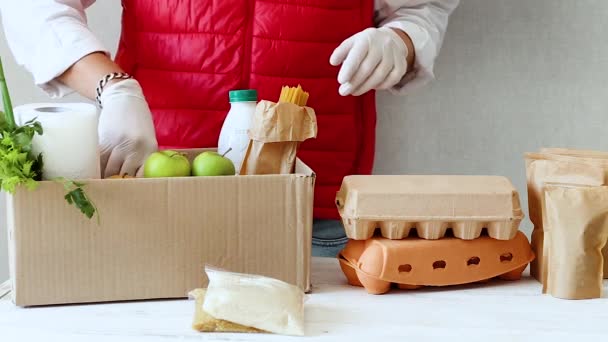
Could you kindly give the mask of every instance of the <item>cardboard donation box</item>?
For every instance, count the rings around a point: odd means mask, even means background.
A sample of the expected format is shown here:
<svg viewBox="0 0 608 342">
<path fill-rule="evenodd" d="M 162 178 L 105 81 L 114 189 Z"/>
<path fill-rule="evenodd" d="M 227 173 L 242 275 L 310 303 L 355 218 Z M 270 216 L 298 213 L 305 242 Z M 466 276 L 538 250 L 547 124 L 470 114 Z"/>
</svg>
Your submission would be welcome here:
<svg viewBox="0 0 608 342">
<path fill-rule="evenodd" d="M 36 191 L 21 190 L 7 198 L 10 267 L 13 301 L 20 306 L 187 297 L 188 291 L 208 285 L 203 266 L 207 264 L 237 272 L 256 274 L 276 278 L 295 285 L 305 291 L 309 291 L 313 199 L 315 174 L 298 159 L 294 174 L 238 176 L 87 180 L 85 189 L 97 208 L 100 220 L 88 219 L 63 200 L 64 188 L 53 182 L 42 182 Z"/>
</svg>

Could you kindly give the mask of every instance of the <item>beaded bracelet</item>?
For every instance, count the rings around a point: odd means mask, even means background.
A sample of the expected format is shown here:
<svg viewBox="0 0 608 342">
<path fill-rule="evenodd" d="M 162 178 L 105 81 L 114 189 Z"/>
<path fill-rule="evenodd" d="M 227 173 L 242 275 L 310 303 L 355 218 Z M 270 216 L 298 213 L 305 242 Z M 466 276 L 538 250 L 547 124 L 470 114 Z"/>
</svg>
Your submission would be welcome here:
<svg viewBox="0 0 608 342">
<path fill-rule="evenodd" d="M 133 77 L 132 76 L 126 73 L 118 72 L 114 72 L 106 75 L 101 79 L 100 80 L 96 89 L 96 95 L 97 93 L 96 99 L 100 108 L 102 108 L 102 104 L 100 98 L 104 88 L 111 80 L 118 79 L 130 79 Z"/>
</svg>

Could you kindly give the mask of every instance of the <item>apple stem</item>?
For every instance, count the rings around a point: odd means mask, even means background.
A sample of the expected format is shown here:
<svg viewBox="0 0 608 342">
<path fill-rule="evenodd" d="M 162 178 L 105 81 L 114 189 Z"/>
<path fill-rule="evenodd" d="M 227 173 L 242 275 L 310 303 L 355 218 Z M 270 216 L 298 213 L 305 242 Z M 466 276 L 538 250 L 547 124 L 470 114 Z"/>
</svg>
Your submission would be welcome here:
<svg viewBox="0 0 608 342">
<path fill-rule="evenodd" d="M 223 157 L 227 156 L 225 155 L 227 154 L 232 150 L 231 146 L 222 156 Z"/>
</svg>

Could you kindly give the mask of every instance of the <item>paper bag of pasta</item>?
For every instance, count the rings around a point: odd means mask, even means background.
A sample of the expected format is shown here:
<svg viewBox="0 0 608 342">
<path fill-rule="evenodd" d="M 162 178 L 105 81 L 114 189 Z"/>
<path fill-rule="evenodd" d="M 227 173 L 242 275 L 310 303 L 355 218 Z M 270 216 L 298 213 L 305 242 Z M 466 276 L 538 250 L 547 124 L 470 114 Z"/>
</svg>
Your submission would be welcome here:
<svg viewBox="0 0 608 342">
<path fill-rule="evenodd" d="M 545 148 L 539 153 L 525 153 L 528 196 L 529 217 L 534 226 L 531 239 L 532 248 L 537 257 L 531 264 L 531 275 L 542 282 L 544 251 L 544 231 L 542 198 L 545 184 L 550 183 L 591 186 L 597 186 L 608 185 L 608 153 L 604 152 L 563 149 L 549 149 Z M 604 264 L 604 275 L 608 278 L 608 264 Z M 608 257 L 608 247 L 603 250 L 604 256 Z"/>
<path fill-rule="evenodd" d="M 557 298 L 570 299 L 589 299 L 602 297 L 603 265 L 605 261 L 601 251 L 608 239 L 608 187 L 572 187 L 559 185 L 546 185 L 544 200 L 545 210 L 545 259 L 543 293 L 548 293 Z"/>
<path fill-rule="evenodd" d="M 300 86 L 296 88 L 283 88 L 279 102 L 275 103 L 267 100 L 260 101 L 257 105 L 252 124 L 249 133 L 250 140 L 240 173 L 244 175 L 265 174 L 289 174 L 294 172 L 297 151 L 301 143 L 317 136 L 317 122 L 314 110 L 306 105 L 308 93 L 302 91 Z"/>
<path fill-rule="evenodd" d="M 300 336 L 304 336 L 304 309 L 305 293 L 296 286 L 291 285 L 276 279 L 255 275 L 235 273 L 206 267 L 206 272 L 209 279 L 209 284 L 206 290 L 200 289 L 190 292 L 196 299 L 196 309 L 193 328 L 199 331 L 208 332 L 274 333 L 278 334 Z"/>
</svg>

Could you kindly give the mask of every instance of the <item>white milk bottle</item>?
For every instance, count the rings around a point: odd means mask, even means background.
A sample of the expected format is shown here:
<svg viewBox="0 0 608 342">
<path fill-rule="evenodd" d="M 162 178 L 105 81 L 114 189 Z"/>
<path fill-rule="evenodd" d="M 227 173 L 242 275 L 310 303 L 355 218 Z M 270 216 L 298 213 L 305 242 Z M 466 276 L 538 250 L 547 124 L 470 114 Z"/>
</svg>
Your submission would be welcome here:
<svg viewBox="0 0 608 342">
<path fill-rule="evenodd" d="M 223 155 L 227 152 L 225 157 L 230 159 L 234 164 L 236 172 L 238 175 L 249 143 L 248 131 L 251 125 L 257 102 L 257 90 L 235 90 L 229 92 L 229 98 L 231 106 L 222 127 L 219 138 L 218 145 L 218 153 Z"/>
</svg>

